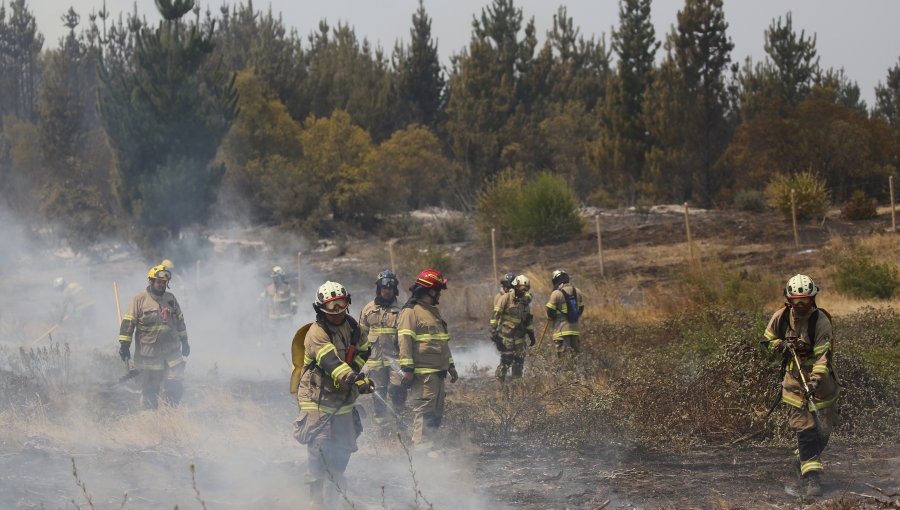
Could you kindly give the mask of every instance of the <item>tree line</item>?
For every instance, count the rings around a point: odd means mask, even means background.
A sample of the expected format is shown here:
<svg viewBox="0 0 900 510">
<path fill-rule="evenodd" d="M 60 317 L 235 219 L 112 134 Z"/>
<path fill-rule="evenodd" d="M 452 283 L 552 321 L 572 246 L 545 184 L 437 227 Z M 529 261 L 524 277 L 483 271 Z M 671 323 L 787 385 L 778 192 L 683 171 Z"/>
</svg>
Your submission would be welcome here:
<svg viewBox="0 0 900 510">
<path fill-rule="evenodd" d="M 55 49 L 47 49 L 26 0 L 13 0 L 0 9 L 0 190 L 6 206 L 35 224 L 51 220 L 75 246 L 88 246 L 106 234 L 125 232 L 146 245 L 175 236 L 186 226 L 204 224 L 216 215 L 322 231 L 341 220 L 373 229 L 384 216 L 430 205 L 477 209 L 480 191 L 501 179 L 536 179 L 547 172 L 567 182 L 578 202 L 606 207 L 687 201 L 707 207 L 731 207 L 738 193 L 762 189 L 776 176 L 812 171 L 828 184 L 833 200 L 844 201 L 859 190 L 876 199 L 886 199 L 887 179 L 900 165 L 900 58 L 877 88 L 875 106 L 862 102 L 858 85 L 841 70 L 820 67 L 815 37 L 795 28 L 790 12 L 773 19 L 763 35 L 765 59 L 734 62 L 722 0 L 685 0 L 669 33 L 657 36 L 650 19 L 652 0 L 620 0 L 618 23 L 609 35 L 585 36 L 562 6 L 540 44 L 534 21 L 512 0 L 494 0 L 472 18 L 470 41 L 443 66 L 423 2 L 412 15 L 408 37 L 387 50 L 358 37 L 350 26 L 322 21 L 314 32 L 301 36 L 273 12 L 258 10 L 250 0 L 203 11 L 191 0 L 157 0 L 161 21 L 151 25 L 136 12 L 113 14 L 103 8 L 84 17 L 70 8 L 60 20 L 68 30 Z"/>
</svg>

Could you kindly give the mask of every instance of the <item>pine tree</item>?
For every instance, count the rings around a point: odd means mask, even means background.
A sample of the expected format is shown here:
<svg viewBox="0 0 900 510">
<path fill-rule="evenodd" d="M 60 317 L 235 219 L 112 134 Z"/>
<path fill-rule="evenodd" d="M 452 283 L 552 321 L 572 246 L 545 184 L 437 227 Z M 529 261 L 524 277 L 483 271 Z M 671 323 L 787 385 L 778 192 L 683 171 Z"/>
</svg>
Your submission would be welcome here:
<svg viewBox="0 0 900 510">
<path fill-rule="evenodd" d="M 397 76 L 397 96 L 400 110 L 400 125 L 406 125 L 411 123 L 434 127 L 442 104 L 445 81 L 440 64 L 436 42 L 431 35 L 431 20 L 424 8 L 423 0 L 419 0 L 419 6 L 412 18 L 412 27 L 410 31 L 411 41 L 407 47 L 399 46 L 395 49 L 394 59 Z"/>
<path fill-rule="evenodd" d="M 99 106 L 103 123 L 117 156 L 120 174 L 119 197 L 125 210 L 135 216 L 141 226 L 142 241 L 148 242 L 177 233 L 184 225 L 204 221 L 215 198 L 223 170 L 220 166 L 209 166 L 220 143 L 236 113 L 237 94 L 234 87 L 234 77 L 227 74 L 218 62 L 212 61 L 214 23 L 201 28 L 198 9 L 194 21 L 185 22 L 182 18 L 195 7 L 193 0 L 157 0 L 157 7 L 163 19 L 156 28 L 142 27 L 135 35 L 134 52 L 123 73 L 113 74 L 118 69 L 104 59 L 100 69 L 102 84 Z"/>
<path fill-rule="evenodd" d="M 876 102 L 873 114 L 883 119 L 895 129 L 900 130 L 900 59 L 898 59 L 898 63 L 888 70 L 887 80 L 883 85 L 880 81 L 875 90 Z"/>
<path fill-rule="evenodd" d="M 807 37 L 804 30 L 799 35 L 794 32 L 791 11 L 785 15 L 784 25 L 781 17 L 773 21 L 765 32 L 765 50 L 773 68 L 773 74 L 781 94 L 782 99 L 789 105 L 795 105 L 807 96 L 815 78 L 819 71 L 819 59 L 816 48 L 816 36 Z"/>
<path fill-rule="evenodd" d="M 26 5 L 26 0 L 13 0 L 10 4 L 11 11 L 7 20 L 5 7 L 0 3 L 0 91 L 0 117 L 11 113 L 22 120 L 35 121 L 37 116 L 37 99 L 40 69 L 39 57 L 44 41 L 43 36 L 38 32 L 35 18 Z"/>
</svg>

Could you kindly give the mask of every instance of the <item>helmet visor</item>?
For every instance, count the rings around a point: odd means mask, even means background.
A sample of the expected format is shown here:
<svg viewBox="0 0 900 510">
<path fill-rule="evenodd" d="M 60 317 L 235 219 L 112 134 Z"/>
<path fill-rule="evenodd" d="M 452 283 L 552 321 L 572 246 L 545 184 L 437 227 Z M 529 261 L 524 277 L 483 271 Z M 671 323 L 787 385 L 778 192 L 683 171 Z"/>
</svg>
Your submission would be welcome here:
<svg viewBox="0 0 900 510">
<path fill-rule="evenodd" d="M 321 305 L 322 309 L 327 313 L 332 314 L 337 314 L 343 311 L 347 308 L 349 304 L 347 298 L 343 297 L 339 297 L 325 302 Z"/>
<path fill-rule="evenodd" d="M 171 272 L 167 270 L 163 269 L 164 270 L 159 270 L 155 272 L 153 278 L 156 279 L 160 279 L 168 281 L 171 279 Z"/>
<path fill-rule="evenodd" d="M 392 278 L 384 277 L 385 278 L 381 278 L 377 281 L 377 285 L 383 287 L 393 287 L 397 284 L 396 280 Z"/>
</svg>

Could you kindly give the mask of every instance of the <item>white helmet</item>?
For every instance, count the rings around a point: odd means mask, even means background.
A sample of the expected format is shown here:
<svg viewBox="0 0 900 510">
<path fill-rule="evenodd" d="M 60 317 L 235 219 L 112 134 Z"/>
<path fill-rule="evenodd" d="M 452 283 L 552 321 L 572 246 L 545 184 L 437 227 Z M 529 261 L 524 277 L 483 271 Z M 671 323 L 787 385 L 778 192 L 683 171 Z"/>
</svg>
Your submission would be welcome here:
<svg viewBox="0 0 900 510">
<path fill-rule="evenodd" d="M 530 290 L 530 281 L 528 277 L 524 275 L 517 275 L 511 283 L 512 287 L 517 289 L 521 286 L 524 286 L 526 291 Z"/>
<path fill-rule="evenodd" d="M 55 289 L 61 289 L 65 287 L 66 283 L 65 279 L 62 277 L 58 277 L 53 280 L 53 285 Z"/>
<path fill-rule="evenodd" d="M 351 302 L 351 297 L 345 287 L 338 282 L 327 281 L 320 286 L 316 294 L 315 307 L 324 313 L 332 315 L 336 315 L 345 311 Z"/>
<path fill-rule="evenodd" d="M 285 274 L 283 268 L 280 266 L 275 266 L 272 268 L 271 275 L 273 277 L 278 276 L 282 276 Z"/>
<path fill-rule="evenodd" d="M 808 275 L 798 274 L 789 279 L 786 285 L 784 293 L 786 298 L 796 298 L 815 297 L 819 290 L 813 281 Z"/>
</svg>

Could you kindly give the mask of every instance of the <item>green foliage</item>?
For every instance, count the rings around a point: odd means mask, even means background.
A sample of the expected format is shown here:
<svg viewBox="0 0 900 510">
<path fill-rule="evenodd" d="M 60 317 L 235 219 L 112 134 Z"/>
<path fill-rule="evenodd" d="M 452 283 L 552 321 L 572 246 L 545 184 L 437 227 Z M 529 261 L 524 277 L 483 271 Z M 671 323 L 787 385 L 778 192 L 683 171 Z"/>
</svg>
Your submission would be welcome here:
<svg viewBox="0 0 900 510">
<path fill-rule="evenodd" d="M 72 187 L 66 187 L 57 182 L 51 182 L 44 186 L 41 198 L 41 212 L 47 218 L 61 223 L 63 228 L 63 234 L 74 251 L 85 251 L 98 241 L 113 233 L 116 224 L 112 215 L 108 209 L 108 203 L 96 188 L 78 183 Z"/>
<path fill-rule="evenodd" d="M 866 196 L 865 192 L 861 190 L 855 190 L 849 201 L 845 202 L 841 209 L 841 217 L 850 220 L 860 220 L 873 218 L 877 216 L 877 201 Z"/>
<path fill-rule="evenodd" d="M 781 17 L 771 23 L 765 32 L 765 50 L 772 64 L 773 77 L 780 92 L 782 99 L 789 104 L 797 104 L 808 94 L 814 78 L 819 71 L 819 60 L 816 49 L 816 36 L 807 37 L 804 30 L 798 35 L 793 31 L 792 16 L 789 11 L 785 17 L 784 25 Z"/>
<path fill-rule="evenodd" d="M 411 42 L 406 46 L 396 45 L 393 61 L 397 67 L 397 106 L 400 125 L 419 124 L 426 126 L 433 125 L 440 112 L 445 82 L 437 49 L 437 44 L 431 35 L 431 20 L 425 10 L 423 0 L 419 0 L 418 8 L 412 17 L 412 27 L 410 31 Z"/>
<path fill-rule="evenodd" d="M 478 198 L 479 214 L 478 222 L 483 233 L 489 233 L 491 228 L 499 229 L 501 238 L 514 244 L 550 244 L 564 241 L 580 234 L 583 228 L 583 221 L 578 212 L 578 204 L 573 193 L 564 180 L 552 174 L 544 173 L 527 182 L 512 169 L 503 172 L 486 186 Z"/>
<path fill-rule="evenodd" d="M 213 49 L 213 24 L 201 27 L 198 21 L 184 22 L 178 18 L 193 6 L 193 1 L 157 0 L 157 6 L 164 18 L 156 29 L 143 28 L 137 33 L 133 57 L 120 69 L 111 60 L 104 60 L 100 70 L 102 84 L 99 103 L 102 120 L 117 156 L 121 178 L 118 192 L 124 209 L 135 216 L 142 228 L 137 232 L 166 231 L 174 235 L 185 225 L 206 220 L 211 205 L 217 194 L 223 168 L 209 165 L 237 111 L 237 96 L 233 79 L 222 67 L 209 59 Z"/>
<path fill-rule="evenodd" d="M 896 295 L 900 284 L 900 277 L 897 270 L 889 262 L 881 263 L 875 261 L 871 255 L 857 247 L 842 253 L 836 253 L 833 258 L 835 262 L 835 270 L 834 279 L 836 288 L 841 292 L 850 296 L 863 299 L 889 299 Z"/>
<path fill-rule="evenodd" d="M 735 207 L 742 211 L 757 212 L 762 212 L 765 208 L 765 201 L 761 191 L 750 189 L 744 189 L 739 191 L 735 194 L 734 201 Z"/>
<path fill-rule="evenodd" d="M 898 58 L 898 63 L 891 67 L 888 72 L 885 84 L 879 83 L 875 90 L 876 98 L 876 102 L 874 110 L 874 114 L 884 120 L 896 130 L 900 130 L 900 58 Z"/>
<path fill-rule="evenodd" d="M 827 210 L 830 202 L 830 194 L 826 187 L 825 181 L 817 175 L 809 171 L 803 171 L 787 175 L 780 174 L 771 179 L 764 191 L 767 205 L 778 212 L 787 219 L 792 218 L 791 192 L 794 191 L 796 207 L 796 212 L 798 219 L 808 219 L 820 216 Z"/>
<path fill-rule="evenodd" d="M 451 271 L 453 267 L 452 258 L 449 252 L 443 247 L 435 243 L 433 239 L 430 239 L 424 246 L 418 250 L 418 258 L 417 256 L 418 267 L 423 267 L 435 269 L 439 271 L 444 275 Z"/>
</svg>

